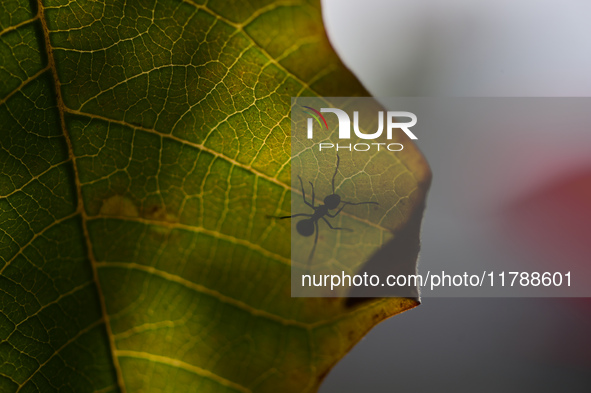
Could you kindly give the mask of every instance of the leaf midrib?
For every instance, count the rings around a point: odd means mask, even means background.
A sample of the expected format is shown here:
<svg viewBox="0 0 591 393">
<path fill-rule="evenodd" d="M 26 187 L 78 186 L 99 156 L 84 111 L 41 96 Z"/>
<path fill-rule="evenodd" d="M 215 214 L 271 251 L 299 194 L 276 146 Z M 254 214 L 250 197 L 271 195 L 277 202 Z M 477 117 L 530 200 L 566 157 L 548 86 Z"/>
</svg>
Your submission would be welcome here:
<svg viewBox="0 0 591 393">
<path fill-rule="evenodd" d="M 49 32 L 45 15 L 45 9 L 42 0 L 37 0 L 38 13 L 37 16 L 40 22 L 42 29 L 45 46 L 44 47 L 47 58 L 49 68 L 52 76 L 56 98 L 56 104 L 58 111 L 62 132 L 67 145 L 69 155 L 72 162 L 77 198 L 76 214 L 80 214 L 84 240 L 87 251 L 87 257 L 91 265 L 92 272 L 98 299 L 100 304 L 102 316 L 102 322 L 105 326 L 110 348 L 111 358 L 116 375 L 118 387 L 121 393 L 125 393 L 126 391 L 119 360 L 116 354 L 116 350 L 113 333 L 109 321 L 109 316 L 107 312 L 105 300 L 100 283 L 95 259 L 87 225 L 88 218 L 85 211 L 77 162 L 70 136 L 66 126 L 65 117 L 65 106 L 61 90 L 61 83 L 59 79 L 50 39 Z M 17 392 L 25 385 L 22 384 L 17 391 Z"/>
</svg>

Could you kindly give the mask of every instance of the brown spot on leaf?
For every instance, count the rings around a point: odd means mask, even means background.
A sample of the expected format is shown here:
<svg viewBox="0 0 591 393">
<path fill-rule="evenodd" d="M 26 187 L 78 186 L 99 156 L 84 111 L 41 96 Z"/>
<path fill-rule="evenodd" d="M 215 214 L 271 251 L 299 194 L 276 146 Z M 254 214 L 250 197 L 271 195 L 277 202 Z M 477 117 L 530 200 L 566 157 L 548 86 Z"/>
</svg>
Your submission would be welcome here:
<svg viewBox="0 0 591 393">
<path fill-rule="evenodd" d="M 99 214 L 105 216 L 128 217 L 138 217 L 139 215 L 137 208 L 130 198 L 120 195 L 116 195 L 104 200 L 100 209 Z"/>
<path fill-rule="evenodd" d="M 176 221 L 175 216 L 167 213 L 166 209 L 159 205 L 153 205 L 147 207 L 143 212 L 142 216 L 147 219 L 157 221 L 174 222 Z"/>
</svg>

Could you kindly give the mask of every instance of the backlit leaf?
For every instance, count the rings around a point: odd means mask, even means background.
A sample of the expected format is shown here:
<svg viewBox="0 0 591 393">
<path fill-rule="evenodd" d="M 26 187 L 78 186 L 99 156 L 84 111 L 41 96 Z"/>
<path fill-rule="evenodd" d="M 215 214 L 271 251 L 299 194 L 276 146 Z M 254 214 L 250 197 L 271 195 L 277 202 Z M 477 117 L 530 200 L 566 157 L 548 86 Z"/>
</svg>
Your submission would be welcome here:
<svg viewBox="0 0 591 393">
<path fill-rule="evenodd" d="M 314 392 L 330 368 L 378 321 L 417 305 L 413 299 L 372 299 L 353 307 L 343 299 L 290 299 L 290 256 L 289 223 L 270 220 L 265 215 L 290 211 L 290 97 L 295 96 L 355 96 L 368 94 L 337 58 L 325 36 L 318 2 L 131 0 L 123 1 L 5 0 L 0 5 L 0 392 L 190 392 Z M 421 154 L 410 146 L 406 165 L 413 176 L 411 206 L 398 223 L 402 227 L 423 204 L 430 173 Z"/>
</svg>

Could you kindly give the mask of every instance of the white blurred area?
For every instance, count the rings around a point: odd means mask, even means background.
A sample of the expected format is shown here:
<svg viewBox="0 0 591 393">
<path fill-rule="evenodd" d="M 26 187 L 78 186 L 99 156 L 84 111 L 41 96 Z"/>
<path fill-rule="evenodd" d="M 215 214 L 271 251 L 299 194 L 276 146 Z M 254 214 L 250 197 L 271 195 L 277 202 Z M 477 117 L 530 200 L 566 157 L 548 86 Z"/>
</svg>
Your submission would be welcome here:
<svg viewBox="0 0 591 393">
<path fill-rule="evenodd" d="M 570 97 L 591 95 L 591 2 L 582 0 L 322 0 L 325 24 L 330 40 L 346 65 L 355 73 L 374 96 L 559 96 Z"/>
<path fill-rule="evenodd" d="M 341 58 L 374 96 L 472 97 L 591 97 L 591 2 L 586 0 L 364 0 L 322 0 L 325 24 L 332 43 Z M 321 387 L 320 393 L 525 392 L 591 392 L 591 341 L 591 300 L 549 299 L 426 299 L 420 307 L 388 320 L 375 329 L 335 368 Z M 585 224 L 575 215 L 583 207 L 589 215 L 591 202 L 563 211 L 552 207 L 568 208 L 572 197 L 591 190 L 591 130 L 550 124 L 546 127 L 523 127 L 520 133 L 507 138 L 507 143 L 481 135 L 456 141 L 437 134 L 418 142 L 433 169 L 434 177 L 423 227 L 421 265 L 470 258 L 477 265 L 479 259 L 530 258 L 532 264 L 546 255 L 559 255 L 569 242 L 553 244 L 552 237 L 539 237 L 535 230 L 545 231 L 545 212 L 555 211 L 560 217 L 548 216 L 547 220 L 559 220 L 570 214 L 555 231 L 567 234 Z M 523 240 L 515 233 L 510 234 L 514 243 L 525 248 L 517 252 L 502 240 L 501 229 L 520 225 L 524 228 Z M 582 263 L 591 264 L 591 254 L 577 254 Z M 511 213 L 524 210 L 528 219 L 512 218 Z M 534 239 L 551 239 L 538 246 Z M 569 178 L 582 173 L 576 184 Z M 531 220 L 536 214 L 542 221 Z"/>
</svg>

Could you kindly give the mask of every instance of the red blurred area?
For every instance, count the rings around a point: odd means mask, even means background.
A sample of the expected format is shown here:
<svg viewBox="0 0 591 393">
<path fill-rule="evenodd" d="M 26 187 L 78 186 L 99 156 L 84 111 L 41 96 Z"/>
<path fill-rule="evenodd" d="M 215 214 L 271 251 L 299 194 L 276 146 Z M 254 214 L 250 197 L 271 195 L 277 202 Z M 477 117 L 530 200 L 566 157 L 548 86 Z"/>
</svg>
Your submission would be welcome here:
<svg viewBox="0 0 591 393">
<path fill-rule="evenodd" d="M 526 248 L 540 258 L 553 261 L 559 265 L 577 266 L 583 271 L 590 271 L 591 259 L 591 167 L 578 169 L 547 182 L 541 186 L 521 196 L 509 205 L 504 214 L 505 231 L 511 238 L 512 243 L 522 248 Z M 591 286 L 591 277 L 588 278 Z"/>
<path fill-rule="evenodd" d="M 573 270 L 573 280 L 583 279 L 591 285 L 591 167 L 573 170 L 561 176 L 548 181 L 510 203 L 503 215 L 504 230 L 512 245 L 532 256 L 535 264 L 532 268 L 545 268 L 561 271 Z M 591 298 L 556 299 L 562 303 L 564 312 L 578 315 L 576 326 L 563 326 L 555 333 L 559 336 L 566 334 L 586 347 L 590 344 L 588 334 L 591 327 Z M 591 351 L 581 351 L 562 346 L 557 342 L 549 342 L 546 350 L 554 354 L 554 360 L 577 367 L 591 367 Z"/>
</svg>

